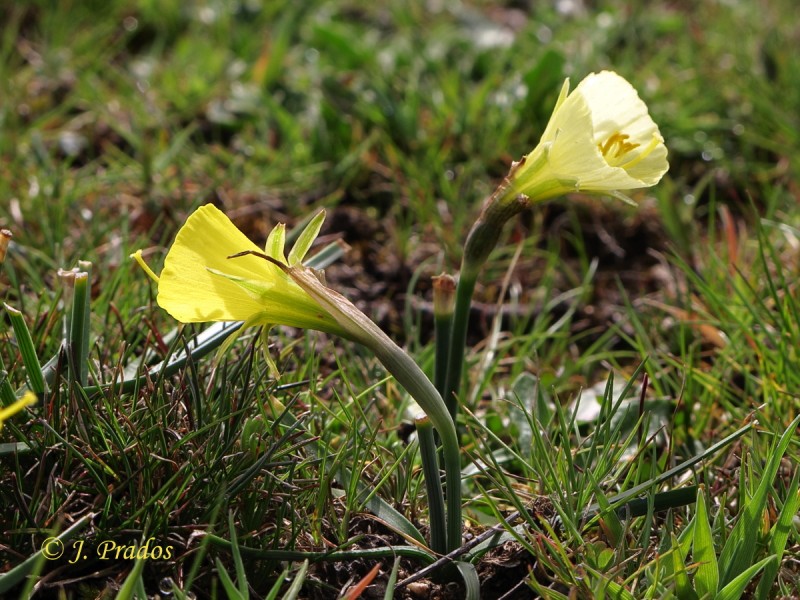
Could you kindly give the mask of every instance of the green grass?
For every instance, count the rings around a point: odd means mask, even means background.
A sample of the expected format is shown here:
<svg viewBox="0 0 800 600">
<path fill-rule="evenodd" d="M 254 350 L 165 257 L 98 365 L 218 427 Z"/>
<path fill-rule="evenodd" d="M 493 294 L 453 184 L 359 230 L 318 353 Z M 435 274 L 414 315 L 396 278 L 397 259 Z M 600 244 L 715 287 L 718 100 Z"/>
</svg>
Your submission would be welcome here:
<svg viewBox="0 0 800 600">
<path fill-rule="evenodd" d="M 461 425 L 465 528 L 475 537 L 520 512 L 494 547 L 468 551 L 485 598 L 499 598 L 516 584 L 515 597 L 789 597 L 798 586 L 797 480 L 800 307 L 796 282 L 800 216 L 797 206 L 800 87 L 793 2 L 595 3 L 583 12 L 562 16 L 544 2 L 525 9 L 488 3 L 334 2 L 115 2 L 30 3 L 0 10 L 0 225 L 15 235 L 0 274 L 0 297 L 12 310 L 0 310 L 0 399 L 28 384 L 41 388 L 34 362 L 42 363 L 48 390 L 35 407 L 4 425 L 0 439 L 0 594 L 11 597 L 136 597 L 139 593 L 204 597 L 337 597 L 381 562 L 375 593 L 393 576 L 401 599 L 412 592 L 406 581 L 432 560 L 414 545 L 412 529 L 427 533 L 428 504 L 417 444 L 400 426 L 415 416 L 408 397 L 367 351 L 319 334 L 274 330 L 268 351 L 281 375 L 271 373 L 254 332 L 245 332 L 226 352 L 183 360 L 165 372 L 154 365 L 181 355 L 201 326 L 178 327 L 155 303 L 153 286 L 127 256 L 139 247 L 156 268 L 185 217 L 198 205 L 214 201 L 258 244 L 278 220 L 295 224 L 324 207 L 329 214 L 322 237 L 348 241 L 352 250 L 326 270 L 328 283 L 355 301 L 432 374 L 430 276 L 457 268 L 466 233 L 511 162 L 535 146 L 563 79 L 610 67 L 629 79 L 645 99 L 669 146 L 671 171 L 657 187 L 637 195 L 638 209 L 583 196 L 559 200 L 521 215 L 487 266 L 477 288 Z M 87 348 L 81 326 L 64 333 L 65 319 L 82 320 L 57 270 L 74 268 L 81 259 L 92 262 Z M 100 559 L 102 542 L 143 545 L 150 538 L 173 551 L 169 560 Z M 44 539 L 64 533 L 65 557 L 50 562 L 39 554 Z M 672 468 L 698 457 L 704 459 L 662 479 Z M 70 565 L 81 541 L 88 557 Z"/>
</svg>

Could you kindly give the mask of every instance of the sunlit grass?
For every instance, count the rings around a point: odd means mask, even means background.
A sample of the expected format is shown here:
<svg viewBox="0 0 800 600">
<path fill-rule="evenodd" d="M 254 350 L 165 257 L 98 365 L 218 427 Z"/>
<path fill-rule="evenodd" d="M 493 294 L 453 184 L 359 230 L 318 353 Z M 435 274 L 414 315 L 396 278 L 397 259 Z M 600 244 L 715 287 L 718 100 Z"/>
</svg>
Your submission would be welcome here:
<svg viewBox="0 0 800 600">
<path fill-rule="evenodd" d="M 381 562 L 380 582 L 388 580 L 398 548 L 397 581 L 413 576 L 427 561 L 404 524 L 374 516 L 382 502 L 427 534 L 428 507 L 415 438 L 405 426 L 415 415 L 408 399 L 370 354 L 317 335 L 275 330 L 268 350 L 282 376 L 275 381 L 254 335 L 245 334 L 221 356 L 194 357 L 167 376 L 160 370 L 123 392 L 118 383 L 185 350 L 197 327 L 178 329 L 155 304 L 154 289 L 126 257 L 140 246 L 158 272 L 170 240 L 191 209 L 213 201 L 258 244 L 277 221 L 295 221 L 325 207 L 331 216 L 321 236 L 341 236 L 354 247 L 328 274 L 329 280 L 403 342 L 430 375 L 433 369 L 429 276 L 456 269 L 466 232 L 509 164 L 536 144 L 563 79 L 611 67 L 636 84 L 668 143 L 671 171 L 659 187 L 637 197 L 639 209 L 578 197 L 523 214 L 495 253 L 478 287 L 466 368 L 469 384 L 461 424 L 466 528 L 475 537 L 520 510 L 496 567 L 530 596 L 692 597 L 714 589 L 711 563 L 717 560 L 720 583 L 735 580 L 727 565 L 753 570 L 745 595 L 790 596 L 798 581 L 796 514 L 798 445 L 789 434 L 784 453 L 774 449 L 799 412 L 797 343 L 800 321 L 796 282 L 800 221 L 796 200 L 800 99 L 792 2 L 643 4 L 612 1 L 576 14 L 560 14 L 543 2 L 526 11 L 480 2 L 443 8 L 420 2 L 254 3 L 102 2 L 55 8 L 42 1 L 0 9 L 0 224 L 15 234 L 0 276 L 0 296 L 28 325 L 30 347 L 3 308 L 0 329 L 0 387 L 13 394 L 31 380 L 21 350 L 45 363 L 49 394 L 4 424 L 0 441 L 0 587 L 13 598 L 37 586 L 45 596 L 63 584 L 66 598 L 115 590 L 127 580 L 153 594 L 160 588 L 203 597 L 236 597 L 229 587 L 259 595 L 336 597 Z M 61 347 L 71 300 L 56 272 L 92 261 L 87 392 L 80 385 Z M 64 532 L 93 551 L 105 539 L 127 544 L 148 536 L 175 548 L 172 560 L 102 562 L 93 552 L 79 567 L 41 559 L 41 541 Z M 751 423 L 752 429 L 695 465 L 637 494 L 635 507 L 607 502 L 691 459 Z M 475 550 L 475 563 L 489 598 L 500 597 Z M 751 553 L 725 543 L 737 538 L 757 542 Z M 656 494 L 683 490 L 703 505 Z M 337 563 L 318 553 L 352 552 Z M 756 496 L 768 510 L 745 513 Z"/>
</svg>

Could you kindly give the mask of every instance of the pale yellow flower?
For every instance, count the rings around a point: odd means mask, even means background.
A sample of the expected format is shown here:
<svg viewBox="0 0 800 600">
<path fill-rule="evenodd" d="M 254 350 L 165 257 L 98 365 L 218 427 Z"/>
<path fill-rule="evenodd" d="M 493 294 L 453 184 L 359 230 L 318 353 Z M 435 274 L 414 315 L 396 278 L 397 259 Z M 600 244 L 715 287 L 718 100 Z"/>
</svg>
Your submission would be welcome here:
<svg viewBox="0 0 800 600">
<path fill-rule="evenodd" d="M 511 168 L 509 193 L 526 195 L 534 202 L 571 192 L 619 195 L 619 191 L 655 186 L 668 169 L 666 146 L 657 126 L 648 113 L 648 109 L 629 82 L 614 72 L 604 71 L 588 75 L 570 94 L 568 79 L 564 84 L 549 122 L 537 147 Z"/>
<path fill-rule="evenodd" d="M 179 322 L 244 321 L 246 325 L 282 325 L 319 330 L 344 336 L 342 329 L 328 312 L 270 259 L 285 265 L 299 264 L 318 232 L 325 214 L 321 212 L 306 228 L 287 259 L 284 255 L 285 230 L 282 223 L 272 230 L 263 251 L 251 241 L 217 208 L 210 204 L 201 207 L 194 212 L 179 231 L 168 253 L 160 276 L 156 276 L 144 262 L 139 251 L 132 255 L 158 284 L 157 303 Z"/>
<path fill-rule="evenodd" d="M 2 430 L 4 421 L 8 420 L 12 416 L 21 411 L 28 406 L 37 402 L 37 396 L 32 392 L 28 391 L 19 399 L 12 403 L 8 406 L 0 409 L 0 430 Z"/>
</svg>

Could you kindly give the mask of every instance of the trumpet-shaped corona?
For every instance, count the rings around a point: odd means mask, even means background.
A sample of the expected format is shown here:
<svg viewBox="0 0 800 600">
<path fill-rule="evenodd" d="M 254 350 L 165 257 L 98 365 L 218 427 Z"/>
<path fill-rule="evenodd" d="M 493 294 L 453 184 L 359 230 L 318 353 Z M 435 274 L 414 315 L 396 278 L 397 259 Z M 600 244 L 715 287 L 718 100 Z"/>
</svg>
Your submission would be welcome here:
<svg viewBox="0 0 800 600">
<path fill-rule="evenodd" d="M 569 92 L 569 79 L 565 82 L 549 122 L 537 147 L 512 167 L 509 177 L 511 194 L 524 194 L 533 202 L 570 192 L 605 193 L 616 195 L 617 191 L 654 186 L 668 170 L 666 146 L 657 126 L 648 113 L 648 109 L 629 82 L 614 72 L 604 71 L 588 75 L 573 91 Z"/>
<path fill-rule="evenodd" d="M 316 216 L 303 233 L 287 259 L 284 255 L 285 229 L 282 223 L 273 229 L 263 251 L 251 241 L 217 208 L 209 204 L 199 208 L 185 221 L 168 253 L 160 276 L 156 276 L 144 263 L 140 251 L 131 255 L 158 284 L 157 303 L 180 322 L 243 321 L 248 325 L 283 325 L 317 330 L 347 336 L 335 319 L 285 273 L 276 263 L 287 265 L 301 261 L 317 234 L 324 218 L 324 212 Z"/>
</svg>

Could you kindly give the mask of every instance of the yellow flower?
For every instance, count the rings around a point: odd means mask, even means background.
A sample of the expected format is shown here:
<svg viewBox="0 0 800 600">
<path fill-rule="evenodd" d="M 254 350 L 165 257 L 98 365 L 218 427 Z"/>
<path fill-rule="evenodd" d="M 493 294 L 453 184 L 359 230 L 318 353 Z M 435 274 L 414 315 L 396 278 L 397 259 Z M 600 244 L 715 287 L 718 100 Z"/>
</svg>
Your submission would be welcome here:
<svg viewBox="0 0 800 600">
<path fill-rule="evenodd" d="M 588 75 L 570 94 L 568 78 L 564 84 L 552 115 L 537 147 L 512 167 L 509 177 L 512 195 L 522 194 L 536 201 L 571 192 L 608 194 L 627 199 L 617 191 L 648 187 L 656 184 L 668 169 L 667 150 L 657 126 L 649 115 L 646 106 L 630 83 L 614 72 L 605 71 Z"/>
<path fill-rule="evenodd" d="M 3 427 L 3 422 L 30 405 L 31 405 L 37 402 L 37 395 L 30 391 L 25 393 L 22 397 L 6 407 L 0 409 L 0 431 Z"/>
<path fill-rule="evenodd" d="M 263 252 L 251 241 L 217 208 L 210 204 L 201 207 L 193 213 L 179 231 L 167 255 L 160 277 L 156 276 L 143 261 L 140 250 L 131 255 L 158 283 L 157 303 L 177 320 L 185 323 L 217 321 L 244 321 L 246 325 L 283 325 L 345 335 L 337 321 L 270 259 L 285 265 L 299 264 L 318 233 L 324 219 L 324 212 L 319 213 L 309 224 L 294 246 L 287 260 L 284 254 L 285 230 L 283 223 L 276 226 L 270 234 Z"/>
</svg>

